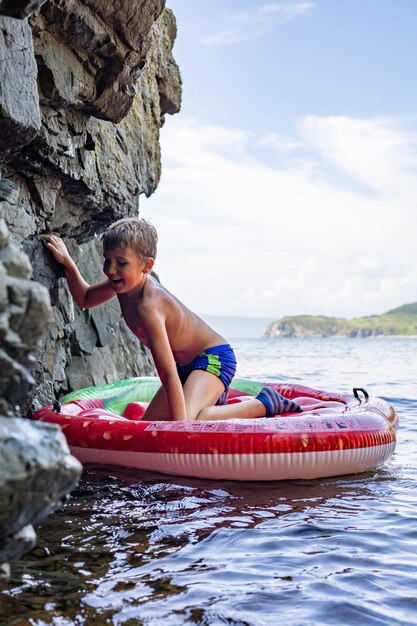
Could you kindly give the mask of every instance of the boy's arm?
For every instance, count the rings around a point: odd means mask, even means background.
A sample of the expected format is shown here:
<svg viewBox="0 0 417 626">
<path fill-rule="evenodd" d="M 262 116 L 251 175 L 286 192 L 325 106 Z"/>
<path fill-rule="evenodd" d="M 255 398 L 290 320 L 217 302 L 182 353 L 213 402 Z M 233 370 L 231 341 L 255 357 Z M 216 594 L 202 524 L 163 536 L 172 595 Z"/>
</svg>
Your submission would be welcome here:
<svg viewBox="0 0 417 626">
<path fill-rule="evenodd" d="M 155 310 L 150 310 L 148 316 L 147 312 L 148 306 L 143 306 L 141 313 L 140 319 L 142 327 L 146 335 L 156 368 L 165 392 L 171 416 L 174 421 L 187 420 L 186 408 L 183 389 L 179 376 L 166 329 L 164 316 Z"/>
<path fill-rule="evenodd" d="M 90 308 L 103 303 L 115 297 L 115 293 L 107 279 L 93 285 L 89 285 L 82 277 L 75 263 L 71 257 L 64 243 L 60 237 L 53 235 L 43 235 L 42 238 L 47 242 L 46 245 L 54 256 L 57 262 L 61 264 L 64 268 L 70 291 L 77 305 L 83 308 Z"/>
</svg>

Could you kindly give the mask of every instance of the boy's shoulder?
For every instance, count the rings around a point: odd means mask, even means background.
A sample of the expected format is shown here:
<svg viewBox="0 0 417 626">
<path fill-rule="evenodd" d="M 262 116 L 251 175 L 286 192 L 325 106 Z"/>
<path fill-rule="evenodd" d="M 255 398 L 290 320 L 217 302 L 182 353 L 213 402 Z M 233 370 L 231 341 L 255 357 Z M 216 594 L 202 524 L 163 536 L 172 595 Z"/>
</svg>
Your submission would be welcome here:
<svg viewBox="0 0 417 626">
<path fill-rule="evenodd" d="M 151 277 L 149 277 L 142 295 L 141 304 L 143 306 L 163 307 L 176 300 L 174 296 L 165 288 L 157 281 Z"/>
</svg>

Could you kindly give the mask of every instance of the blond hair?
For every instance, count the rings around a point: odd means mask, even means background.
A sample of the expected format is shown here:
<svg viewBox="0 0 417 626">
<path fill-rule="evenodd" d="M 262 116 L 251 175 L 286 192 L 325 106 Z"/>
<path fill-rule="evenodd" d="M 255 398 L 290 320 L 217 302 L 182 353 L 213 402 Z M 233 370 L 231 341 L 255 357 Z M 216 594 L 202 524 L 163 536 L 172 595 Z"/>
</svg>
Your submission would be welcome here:
<svg viewBox="0 0 417 626">
<path fill-rule="evenodd" d="M 156 259 L 158 235 L 155 227 L 146 220 L 142 218 L 135 218 L 134 217 L 121 219 L 109 226 L 102 236 L 103 246 L 104 250 L 109 250 L 119 247 L 130 247 L 143 259 L 150 257 Z"/>
</svg>

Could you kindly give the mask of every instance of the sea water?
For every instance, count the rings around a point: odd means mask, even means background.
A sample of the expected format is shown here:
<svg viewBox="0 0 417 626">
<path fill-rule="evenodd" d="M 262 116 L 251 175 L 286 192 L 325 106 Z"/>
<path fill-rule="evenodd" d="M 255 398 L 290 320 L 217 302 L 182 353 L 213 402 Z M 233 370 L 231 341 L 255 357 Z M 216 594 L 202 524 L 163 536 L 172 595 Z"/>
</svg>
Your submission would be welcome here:
<svg viewBox="0 0 417 626">
<path fill-rule="evenodd" d="M 417 339 L 238 339 L 234 343 L 239 363 L 238 375 L 259 379 L 300 383 L 330 391 L 348 392 L 354 387 L 362 387 L 394 404 L 400 418 L 396 453 L 382 469 L 362 474 L 316 480 L 261 483 L 215 482 L 104 467 L 89 467 L 67 503 L 37 527 L 38 546 L 12 566 L 12 575 L 0 594 L 0 624 L 10 626 L 76 625 L 177 626 L 182 624 L 247 626 L 356 625 L 417 625 Z"/>
</svg>

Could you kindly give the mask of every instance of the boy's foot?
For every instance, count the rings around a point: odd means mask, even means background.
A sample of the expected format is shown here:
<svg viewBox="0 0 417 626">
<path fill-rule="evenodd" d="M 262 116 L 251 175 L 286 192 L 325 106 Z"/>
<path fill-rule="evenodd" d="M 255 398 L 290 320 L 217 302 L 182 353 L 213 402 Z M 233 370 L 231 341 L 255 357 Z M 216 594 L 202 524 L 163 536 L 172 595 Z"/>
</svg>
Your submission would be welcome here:
<svg viewBox="0 0 417 626">
<path fill-rule="evenodd" d="M 297 403 L 284 397 L 273 388 L 264 386 L 256 397 L 256 399 L 260 400 L 265 407 L 266 411 L 266 417 L 271 417 L 282 413 L 301 412 L 302 410 L 301 406 Z"/>
</svg>

